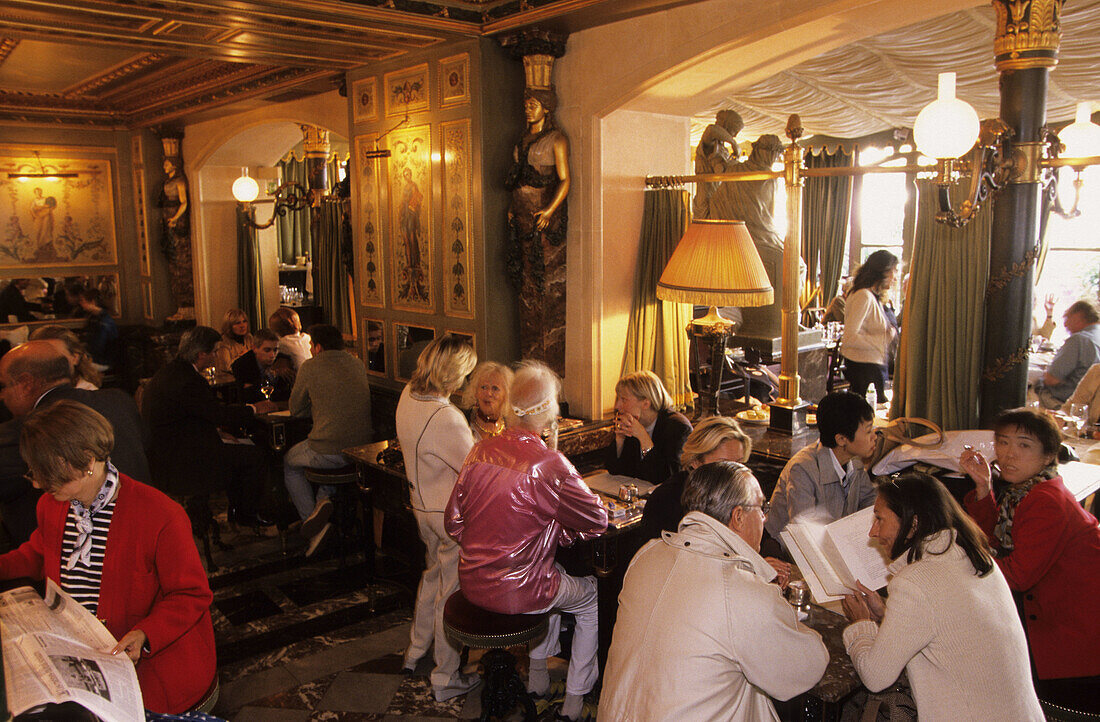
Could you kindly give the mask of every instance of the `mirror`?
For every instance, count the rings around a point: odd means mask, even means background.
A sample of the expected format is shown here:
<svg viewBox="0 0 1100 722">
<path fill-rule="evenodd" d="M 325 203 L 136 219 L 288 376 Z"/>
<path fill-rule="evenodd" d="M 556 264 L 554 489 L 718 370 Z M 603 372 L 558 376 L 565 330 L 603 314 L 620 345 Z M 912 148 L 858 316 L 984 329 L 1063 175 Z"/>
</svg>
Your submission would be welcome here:
<svg viewBox="0 0 1100 722">
<path fill-rule="evenodd" d="M 386 371 L 386 362 L 384 338 L 384 324 L 381 320 L 363 319 L 363 326 L 366 330 L 364 341 L 364 353 L 363 357 L 366 363 L 368 371 L 384 375 Z"/>
<path fill-rule="evenodd" d="M 0 324 L 19 324 L 81 318 L 85 315 L 80 306 L 79 293 L 82 289 L 95 289 L 99 295 L 99 305 L 116 318 L 119 313 L 118 278 L 116 274 L 101 275 L 51 277 L 45 276 L 23 277 L 0 280 Z"/>
<path fill-rule="evenodd" d="M 397 362 L 396 377 L 402 380 L 408 380 L 416 368 L 418 356 L 426 345 L 436 337 L 434 328 L 423 327 L 400 323 L 395 323 L 394 328 L 396 355 Z"/>
<path fill-rule="evenodd" d="M 470 344 L 472 348 L 476 349 L 475 338 L 473 334 L 462 332 L 452 331 L 448 331 L 454 337 L 465 341 Z"/>
</svg>

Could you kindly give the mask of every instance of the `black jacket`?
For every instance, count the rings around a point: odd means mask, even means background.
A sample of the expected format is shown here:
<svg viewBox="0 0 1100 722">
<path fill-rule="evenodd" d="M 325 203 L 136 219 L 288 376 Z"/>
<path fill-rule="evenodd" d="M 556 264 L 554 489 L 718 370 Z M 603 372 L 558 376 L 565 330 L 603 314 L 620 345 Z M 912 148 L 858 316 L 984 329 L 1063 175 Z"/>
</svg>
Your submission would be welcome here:
<svg viewBox="0 0 1100 722">
<path fill-rule="evenodd" d="M 638 439 L 631 437 L 625 438 L 621 455 L 616 456 L 616 445 L 614 440 L 605 450 L 604 461 L 609 473 L 642 479 L 654 484 L 660 484 L 680 469 L 680 459 L 682 448 L 692 429 L 691 422 L 683 415 L 673 410 L 660 410 L 651 436 L 654 446 L 643 459 Z"/>
<path fill-rule="evenodd" d="M 208 494 L 221 488 L 229 470 L 223 459 L 223 444 L 218 432 L 219 427 L 236 428 L 253 419 L 253 411 L 246 405 L 227 405 L 220 401 L 209 384 L 188 361 L 176 358 L 159 370 L 149 382 L 144 391 L 142 409 L 148 443 L 147 450 L 153 485 L 167 493 L 181 495 Z"/>
</svg>

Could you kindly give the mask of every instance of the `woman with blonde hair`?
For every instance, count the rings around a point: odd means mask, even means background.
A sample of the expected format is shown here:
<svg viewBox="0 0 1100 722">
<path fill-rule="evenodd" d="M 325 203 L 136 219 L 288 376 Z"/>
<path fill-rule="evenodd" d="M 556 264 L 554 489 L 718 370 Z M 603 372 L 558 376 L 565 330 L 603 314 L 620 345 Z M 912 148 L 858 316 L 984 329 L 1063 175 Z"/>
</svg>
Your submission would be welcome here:
<svg viewBox="0 0 1100 722">
<path fill-rule="evenodd" d="M 752 442 L 732 417 L 712 416 L 701 421 L 692 431 L 684 444 L 681 458 L 682 468 L 654 490 L 647 501 L 642 518 L 643 538 L 658 538 L 663 530 L 676 531 L 684 513 L 680 500 L 687 478 L 691 471 L 703 464 L 715 461 L 732 461 L 745 463 L 751 452 Z"/>
<path fill-rule="evenodd" d="M 401 395 L 396 411 L 396 429 L 410 486 L 410 501 L 426 551 L 425 569 L 418 588 L 409 645 L 404 658 L 404 669 L 412 671 L 434 642 L 434 668 L 430 676 L 435 700 L 444 701 L 465 693 L 478 683 L 478 677 L 460 674 L 460 653 L 448 641 L 443 628 L 444 603 L 458 587 L 459 546 L 444 529 L 444 512 L 460 469 L 474 442 L 463 413 L 450 401 L 450 396 L 460 389 L 477 362 L 475 351 L 467 340 L 445 333 L 427 345 L 419 356 L 416 369 Z"/>
<path fill-rule="evenodd" d="M 610 473 L 642 479 L 658 485 L 680 469 L 681 448 L 692 429 L 690 421 L 672 408 L 672 399 L 659 377 L 651 371 L 642 370 L 625 374 L 616 385 L 614 440 L 605 450 L 605 463 Z"/>
<path fill-rule="evenodd" d="M 513 372 L 506 366 L 496 362 L 486 361 L 479 364 L 471 374 L 463 392 L 462 405 L 470 409 L 469 422 L 475 441 L 481 441 L 498 435 L 504 430 L 505 424 L 503 411 L 507 407 Z"/>
<path fill-rule="evenodd" d="M 250 331 L 249 319 L 246 313 L 238 308 L 230 308 L 225 312 L 220 330 L 221 338 L 215 346 L 215 367 L 218 372 L 230 373 L 233 362 L 242 355 L 248 352 L 253 347 L 253 337 Z"/>
<path fill-rule="evenodd" d="M 43 340 L 50 341 L 62 354 L 68 358 L 73 369 L 73 384 L 75 388 L 89 390 L 98 390 L 102 384 L 103 376 L 92 360 L 84 345 L 71 329 L 58 325 L 48 325 L 35 328 L 29 335 L 29 340 Z"/>
</svg>

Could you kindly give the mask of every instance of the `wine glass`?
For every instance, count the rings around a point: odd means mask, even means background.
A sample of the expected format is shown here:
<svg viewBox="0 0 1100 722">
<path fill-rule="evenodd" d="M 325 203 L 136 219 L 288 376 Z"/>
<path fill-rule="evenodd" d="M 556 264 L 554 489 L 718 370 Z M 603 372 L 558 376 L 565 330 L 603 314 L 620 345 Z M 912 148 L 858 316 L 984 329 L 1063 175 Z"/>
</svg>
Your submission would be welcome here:
<svg viewBox="0 0 1100 722">
<path fill-rule="evenodd" d="M 1075 426 L 1075 432 L 1078 437 L 1082 436 L 1089 419 L 1089 408 L 1087 404 L 1081 403 L 1074 403 L 1070 405 L 1069 414 L 1073 421 Z"/>
<path fill-rule="evenodd" d="M 211 386 L 215 385 L 216 381 L 216 367 L 211 366 L 204 369 L 204 374 L 207 381 Z"/>
<path fill-rule="evenodd" d="M 269 400 L 274 390 L 273 384 L 271 380 L 267 378 L 264 378 L 259 389 L 265 400 Z"/>
</svg>

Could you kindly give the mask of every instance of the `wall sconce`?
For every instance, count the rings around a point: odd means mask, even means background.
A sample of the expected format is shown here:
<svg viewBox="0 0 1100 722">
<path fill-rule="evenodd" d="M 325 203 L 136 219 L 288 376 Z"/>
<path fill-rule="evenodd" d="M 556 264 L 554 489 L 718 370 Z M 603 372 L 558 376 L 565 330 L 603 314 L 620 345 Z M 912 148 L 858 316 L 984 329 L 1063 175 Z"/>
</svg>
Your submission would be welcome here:
<svg viewBox="0 0 1100 722">
<path fill-rule="evenodd" d="M 1040 182 L 1044 170 L 1068 166 L 1075 170 L 1075 201 L 1070 211 L 1063 211 L 1056 201 L 1055 210 L 1067 218 L 1079 215 L 1077 208 L 1082 184 L 1081 173 L 1086 166 L 1100 164 L 1100 127 L 1090 122 L 1091 103 L 1078 104 L 1077 121 L 1057 134 L 1047 129 L 1044 142 L 1013 144 L 1009 128 L 998 118 L 979 123 L 976 112 L 969 104 L 955 97 L 955 73 L 940 73 L 938 98 L 920 111 L 914 124 L 914 140 L 921 153 L 937 160 L 935 180 L 938 187 L 939 209 L 936 220 L 954 227 L 964 226 L 989 196 L 1011 182 Z M 964 174 L 970 176 L 969 190 L 957 211 L 952 208 L 950 190 Z M 1057 173 L 1050 173 L 1048 192 L 1056 196 Z M 1064 145 L 1066 157 L 1059 157 Z"/>
<path fill-rule="evenodd" d="M 64 178 L 77 178 L 79 174 L 75 172 L 62 172 L 55 167 L 51 166 L 49 170 L 42 160 L 39 151 L 33 151 L 38 164 L 37 170 L 32 166 L 23 165 L 19 171 L 6 173 L 8 179 L 17 179 L 23 182 L 35 179 L 48 180 L 56 180 Z"/>
<path fill-rule="evenodd" d="M 277 217 L 285 217 L 288 212 L 304 210 L 309 207 L 309 197 L 301 185 L 295 182 L 287 182 L 282 184 L 275 190 L 274 207 L 270 220 L 262 225 L 255 222 L 253 204 L 259 192 L 259 187 L 256 181 L 248 175 L 248 168 L 242 168 L 242 175 L 233 182 L 232 191 L 235 199 L 239 202 L 241 209 L 245 211 L 244 216 L 248 223 L 256 230 L 262 230 L 271 227 Z"/>
</svg>

